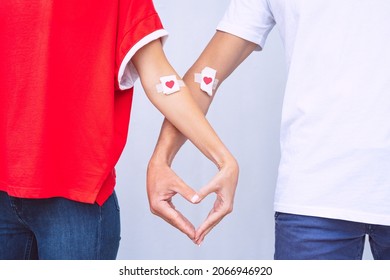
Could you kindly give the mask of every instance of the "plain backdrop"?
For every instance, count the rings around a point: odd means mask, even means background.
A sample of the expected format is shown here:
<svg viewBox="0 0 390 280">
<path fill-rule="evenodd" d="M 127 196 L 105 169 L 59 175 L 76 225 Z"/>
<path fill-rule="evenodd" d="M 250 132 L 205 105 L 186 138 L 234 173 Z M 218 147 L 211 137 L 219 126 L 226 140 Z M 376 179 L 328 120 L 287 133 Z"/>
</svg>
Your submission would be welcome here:
<svg viewBox="0 0 390 280">
<path fill-rule="evenodd" d="M 121 208 L 122 236 L 118 259 L 148 260 L 153 259 L 209 259 L 273 259 L 274 241 L 273 198 L 280 155 L 279 140 L 279 129 L 286 75 L 283 47 L 276 27 L 270 34 L 263 51 L 252 53 L 221 86 L 213 103 L 207 117 L 223 141 L 235 156 L 240 164 L 240 177 L 235 199 L 234 211 L 221 222 L 206 238 L 201 247 L 196 246 L 183 234 L 158 217 L 150 213 L 146 192 L 146 168 L 158 137 L 163 118 L 161 114 L 147 99 L 138 80 L 135 86 L 133 106 L 128 139 L 126 147 L 117 166 L 117 192 Z M 169 35 L 164 47 L 168 59 L 180 75 L 184 74 L 197 58 L 215 32 L 216 27 L 229 3 L 229 0 L 208 1 L 204 0 L 154 0 L 155 6 Z M 174 171 L 195 189 L 199 189 L 217 173 L 217 168 L 188 141 L 178 154 L 173 164 Z M 204 220 L 212 206 L 215 196 L 210 196 L 198 205 L 192 205 L 177 195 L 174 199 L 175 206 L 197 226 Z M 372 258 L 366 251 L 364 258 Z"/>
</svg>

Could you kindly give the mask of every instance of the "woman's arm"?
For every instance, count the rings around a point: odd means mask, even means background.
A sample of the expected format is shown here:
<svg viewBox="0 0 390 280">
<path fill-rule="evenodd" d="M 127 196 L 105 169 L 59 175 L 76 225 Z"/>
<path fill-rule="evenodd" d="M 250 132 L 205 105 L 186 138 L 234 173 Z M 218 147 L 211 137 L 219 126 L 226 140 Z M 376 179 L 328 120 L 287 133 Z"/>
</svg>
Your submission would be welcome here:
<svg viewBox="0 0 390 280">
<path fill-rule="evenodd" d="M 179 130 L 207 157 L 216 164 L 220 171 L 219 174 L 225 185 L 231 192 L 230 196 L 234 196 L 234 192 L 237 184 L 238 176 L 238 166 L 234 158 L 218 137 L 206 119 L 202 111 L 194 100 L 187 86 L 180 87 L 178 91 L 172 94 L 166 95 L 158 90 L 155 86 L 161 83 L 160 77 L 175 75 L 179 81 L 180 78 L 169 63 L 166 58 L 159 40 L 155 40 L 142 48 L 133 56 L 132 61 L 138 72 L 144 89 L 149 99 L 175 127 Z M 175 209 L 171 200 L 172 196 L 179 192 L 189 201 L 196 203 L 200 201 L 198 195 L 176 176 L 175 183 L 166 185 L 160 180 L 156 181 L 153 188 L 148 188 L 148 194 L 150 205 L 152 212 L 158 215 L 188 235 L 191 239 L 195 241 L 195 230 L 192 224 Z M 153 178 L 154 172 L 149 169 L 148 182 L 148 186 L 150 186 L 150 178 Z M 224 205 L 230 211 L 232 203 Z M 157 174 L 161 171 L 157 169 Z"/>
<path fill-rule="evenodd" d="M 206 66 L 217 70 L 216 77 L 219 81 L 219 85 L 237 68 L 239 64 L 247 58 L 257 46 L 257 45 L 230 34 L 218 31 L 212 39 L 199 58 L 184 76 L 184 80 L 191 92 L 193 97 L 203 114 L 206 114 L 215 94 L 211 97 L 201 90 L 199 84 L 193 81 L 195 73 L 200 73 Z M 147 186 L 153 212 L 153 201 L 158 198 L 155 194 L 160 190 L 168 189 L 171 184 L 175 184 L 178 178 L 170 168 L 172 162 L 176 154 L 187 139 L 187 135 L 183 134 L 171 124 L 169 118 L 164 120 L 156 147 L 148 167 L 148 182 Z M 236 186 L 234 182 L 237 178 L 238 170 L 228 168 L 225 170 L 221 169 L 211 182 L 201 189 L 198 193 L 201 199 L 213 192 L 217 194 L 217 198 L 213 208 L 205 221 L 196 231 L 194 240 L 198 245 L 202 242 L 206 234 L 233 209 L 234 194 Z M 189 232 L 186 221 L 179 216 L 177 227 L 184 232 Z"/>
</svg>

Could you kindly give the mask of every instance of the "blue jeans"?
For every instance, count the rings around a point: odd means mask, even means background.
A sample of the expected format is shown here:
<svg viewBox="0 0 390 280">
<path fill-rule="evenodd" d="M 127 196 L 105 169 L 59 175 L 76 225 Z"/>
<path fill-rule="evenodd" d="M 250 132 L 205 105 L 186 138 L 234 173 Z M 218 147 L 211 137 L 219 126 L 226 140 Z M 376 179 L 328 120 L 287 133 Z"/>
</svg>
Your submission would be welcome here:
<svg viewBox="0 0 390 280">
<path fill-rule="evenodd" d="M 25 199 L 12 197 L 5 193 L 0 191 L 0 259 L 53 259 L 60 260 L 77 259 L 116 259 L 120 238 L 120 227 L 119 208 L 115 193 L 102 205 L 81 203 L 62 198 L 38 199 Z"/>
<path fill-rule="evenodd" d="M 390 226 L 386 226 L 367 224 L 340 220 L 298 215 L 282 213 L 277 212 L 275 215 L 275 252 L 274 259 L 279 260 L 353 260 L 362 259 L 363 252 L 365 241 L 365 236 L 368 235 L 371 249 L 374 259 L 385 260 L 390 260 Z"/>
</svg>

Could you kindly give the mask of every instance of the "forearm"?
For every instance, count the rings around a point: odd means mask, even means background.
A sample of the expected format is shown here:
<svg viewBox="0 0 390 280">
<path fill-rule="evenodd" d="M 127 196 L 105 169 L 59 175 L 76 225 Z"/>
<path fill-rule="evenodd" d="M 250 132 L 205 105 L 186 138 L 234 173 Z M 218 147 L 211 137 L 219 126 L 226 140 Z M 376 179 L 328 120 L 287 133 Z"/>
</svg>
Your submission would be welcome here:
<svg viewBox="0 0 390 280">
<path fill-rule="evenodd" d="M 166 154 L 163 149 L 157 148 L 155 152 L 159 157 L 163 157 L 166 162 L 171 163 L 177 152 L 187 138 L 212 161 L 220 168 L 224 165 L 225 160 L 231 159 L 231 156 L 206 119 L 204 114 L 193 100 L 190 107 L 182 100 L 187 98 L 192 99 L 190 93 L 186 91 L 185 93 L 180 93 L 181 95 L 176 104 L 180 104 L 180 108 L 176 108 L 174 112 L 170 110 L 164 111 L 164 109 L 160 109 L 167 119 L 165 122 L 164 126 L 167 126 L 164 132 L 159 139 L 159 143 L 160 147 L 168 148 Z"/>
<path fill-rule="evenodd" d="M 198 59 L 185 75 L 183 79 L 192 94 L 192 96 L 202 112 L 206 114 L 217 91 L 218 87 L 214 90 L 213 96 L 211 97 L 201 90 L 199 84 L 194 81 L 194 77 L 195 73 L 200 73 L 206 66 L 217 70 L 216 77 L 219 81 L 218 86 L 222 83 L 243 60 L 253 51 L 256 46 L 252 43 L 236 37 L 232 35 L 221 32 L 217 32 L 212 39 L 201 55 Z M 162 126 L 158 142 L 151 160 L 151 164 L 163 162 L 169 165 L 172 163 L 174 157 L 186 140 L 186 137 L 178 130 L 165 118 Z"/>
<path fill-rule="evenodd" d="M 147 188 L 150 207 L 152 212 L 165 220 L 186 234 L 197 244 L 201 244 L 208 232 L 226 215 L 232 211 L 239 170 L 235 160 L 216 135 L 204 116 L 209 107 L 214 95 L 210 96 L 209 88 L 205 88 L 209 95 L 202 91 L 200 86 L 194 80 L 195 73 L 200 73 L 206 67 L 217 70 L 216 77 L 221 83 L 247 56 L 255 48 L 253 44 L 228 34 L 217 32 L 201 56 L 186 74 L 184 78 L 185 86 L 181 91 L 168 96 L 154 93 L 152 82 L 156 80 L 158 75 L 173 74 L 168 72 L 173 71 L 172 67 L 167 67 L 163 57 L 155 57 L 152 52 L 152 56 L 158 61 L 162 61 L 162 64 L 144 68 L 142 65 L 156 64 L 152 61 L 148 61 L 148 56 L 142 55 L 136 57 L 135 62 L 139 67 L 139 71 L 144 88 L 152 103 L 166 116 L 156 148 L 148 167 L 147 180 Z M 170 166 L 176 154 L 188 137 L 200 150 L 218 166 L 219 171 L 210 182 L 199 190 L 195 191 L 174 174 Z M 195 231 L 194 226 L 173 206 L 172 197 L 178 192 L 191 203 L 198 203 L 211 193 L 216 193 L 216 200 L 209 214 L 203 224 Z"/>
<path fill-rule="evenodd" d="M 170 167 L 174 158 L 181 147 L 185 143 L 187 139 L 169 120 L 165 118 L 162 125 L 160 135 L 158 140 L 152 157 L 151 164 L 158 162 L 162 162 L 167 163 Z M 200 90 L 199 85 L 193 82 L 193 76 L 191 68 L 183 78 L 184 82 L 188 87 L 191 93 L 194 100 L 199 107 L 202 112 L 205 116 L 213 99 L 205 94 Z"/>
<path fill-rule="evenodd" d="M 204 114 L 192 97 L 187 86 L 180 87 L 180 90 L 170 95 L 166 95 L 157 91 L 156 86 L 159 82 L 161 77 L 171 75 L 176 75 L 177 79 L 181 79 L 168 62 L 162 50 L 160 42 L 153 42 L 141 49 L 133 58 L 133 62 L 139 73 L 143 87 L 149 99 L 176 128 L 181 131 L 186 138 L 190 139 L 199 150 L 219 167 L 223 166 L 225 162 L 234 160 L 232 156 L 218 137 L 204 116 Z M 176 142 L 176 146 L 180 146 L 180 142 Z"/>
</svg>

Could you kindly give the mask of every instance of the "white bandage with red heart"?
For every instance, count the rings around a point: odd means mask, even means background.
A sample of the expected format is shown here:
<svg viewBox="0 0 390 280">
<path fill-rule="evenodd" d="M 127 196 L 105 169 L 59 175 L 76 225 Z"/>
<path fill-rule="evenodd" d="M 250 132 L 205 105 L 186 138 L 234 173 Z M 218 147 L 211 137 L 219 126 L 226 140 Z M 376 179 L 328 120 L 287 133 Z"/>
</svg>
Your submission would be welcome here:
<svg viewBox="0 0 390 280">
<path fill-rule="evenodd" d="M 156 85 L 156 88 L 158 93 L 162 93 L 168 95 L 169 95 L 178 91 L 180 91 L 180 87 L 184 87 L 185 85 L 183 81 L 177 79 L 176 75 L 169 75 L 171 76 L 166 76 L 160 77 L 160 79 L 161 83 Z"/>
<path fill-rule="evenodd" d="M 213 89 L 214 91 L 217 87 L 219 81 L 216 78 L 216 70 L 209 67 L 205 67 L 202 71 L 201 73 L 196 73 L 195 76 L 195 82 L 200 84 L 200 89 L 205 92 L 210 96 L 214 95 L 213 94 Z"/>
</svg>

